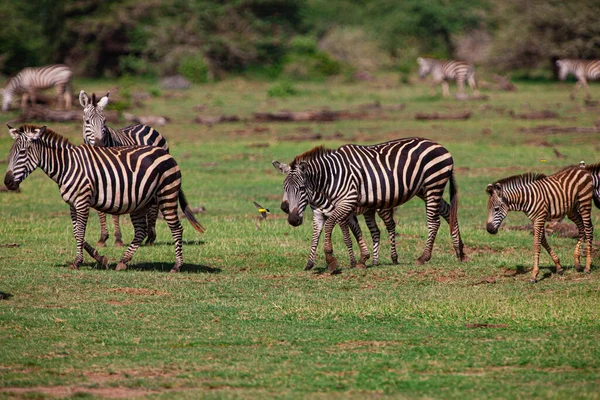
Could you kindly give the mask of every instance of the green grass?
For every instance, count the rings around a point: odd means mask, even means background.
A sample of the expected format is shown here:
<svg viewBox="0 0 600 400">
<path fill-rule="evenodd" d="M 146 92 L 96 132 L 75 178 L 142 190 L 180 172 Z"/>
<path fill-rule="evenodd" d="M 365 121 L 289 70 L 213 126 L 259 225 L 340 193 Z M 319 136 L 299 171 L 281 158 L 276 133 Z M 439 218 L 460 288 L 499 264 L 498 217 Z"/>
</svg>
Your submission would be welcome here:
<svg viewBox="0 0 600 400">
<path fill-rule="evenodd" d="M 179 97 L 168 97 L 166 91 L 146 101 L 145 108 L 132 110 L 137 115 L 157 114 L 170 116 L 171 124 L 160 127 L 182 169 L 184 189 L 191 205 L 207 208 L 198 218 L 208 231 L 200 236 L 184 221 L 184 266 L 179 274 L 168 274 L 175 257 L 167 225 L 159 220 L 157 246 L 140 248 L 125 272 L 97 269 L 88 257 L 79 272 L 67 269 L 76 252 L 67 208 L 53 182 L 38 170 L 21 185 L 21 193 L 0 193 L 0 246 L 16 242 L 19 247 L 0 247 L 0 291 L 14 295 L 0 302 L 0 398 L 95 397 L 111 394 L 122 397 L 185 398 L 363 398 L 367 397 L 422 398 L 597 398 L 600 381 L 600 316 L 599 271 L 595 267 L 589 277 L 572 270 L 574 240 L 550 236 L 549 242 L 567 269 L 563 277 L 551 274 L 552 260 L 542 253 L 543 279 L 533 286 L 528 283 L 533 254 L 530 232 L 503 229 L 495 237 L 484 231 L 488 182 L 527 170 L 548 173 L 583 160 L 592 164 L 600 159 L 597 133 L 543 135 L 520 132 L 520 128 L 541 125 L 592 126 L 599 111 L 569 98 L 572 83 L 520 84 L 518 92 L 488 92 L 489 102 L 461 102 L 428 96 L 428 84 L 401 85 L 393 74 L 369 83 L 295 83 L 298 94 L 278 99 L 267 95 L 271 84 L 234 79 L 192 88 Z M 413 263 L 422 251 L 427 234 L 423 204 L 418 198 L 397 209 L 399 265 L 391 265 L 387 240 L 382 240 L 382 265 L 364 270 L 350 269 L 339 229 L 334 233 L 334 248 L 344 272 L 338 275 L 327 275 L 321 246 L 314 272 L 303 272 L 311 237 L 310 213 L 301 228 L 290 227 L 279 209 L 283 177 L 270 165 L 273 159 L 286 162 L 317 144 L 372 143 L 414 135 L 438 140 L 453 153 L 460 193 L 459 220 L 469 262 L 459 264 L 454 256 L 446 223 L 442 223 L 431 262 L 421 267 Z M 252 111 L 344 109 L 375 101 L 407 104 L 403 111 L 387 111 L 373 118 L 322 123 L 253 123 Z M 207 126 L 194 124 L 192 106 L 205 103 L 204 115 L 235 114 L 247 121 Z M 447 113 L 466 109 L 474 113 L 468 121 L 415 121 L 416 111 Z M 511 119 L 507 111 L 557 110 L 559 120 L 535 121 Z M 80 123 L 48 125 L 77 143 L 81 142 Z M 78 81 L 74 89 L 101 92 L 114 88 L 114 82 Z M 93 243 L 99 236 L 97 216 L 91 214 L 86 238 Z M 122 252 L 110 242 L 102 251 L 114 267 Z M 272 216 L 260 223 L 253 200 L 271 209 Z M 525 225 L 528 221 L 522 214 L 510 214 L 504 226 Z M 0 136 L 0 153 L 8 154 L 12 141 L 7 133 Z M 320 134 L 323 140 L 289 141 L 287 137 Z M 128 90 L 154 90 L 155 83 L 128 84 Z M 122 218 L 125 241 L 134 235 L 129 220 Z M 599 213 L 595 210 L 592 219 L 598 227 Z M 596 84 L 592 89 L 597 98 L 600 90 Z M 567 157 L 558 159 L 554 148 Z M 520 272 L 510 277 L 506 269 Z M 15 117 L 5 113 L 4 122 Z"/>
</svg>

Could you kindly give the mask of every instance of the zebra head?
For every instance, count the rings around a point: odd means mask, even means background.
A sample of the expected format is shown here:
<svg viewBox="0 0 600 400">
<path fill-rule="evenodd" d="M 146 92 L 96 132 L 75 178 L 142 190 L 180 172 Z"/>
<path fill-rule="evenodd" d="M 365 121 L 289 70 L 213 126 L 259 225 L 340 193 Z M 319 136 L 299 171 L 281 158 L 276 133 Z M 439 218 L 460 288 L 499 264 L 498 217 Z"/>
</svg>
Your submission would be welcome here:
<svg viewBox="0 0 600 400">
<path fill-rule="evenodd" d="M 10 151 L 8 166 L 4 181 L 5 186 L 10 190 L 16 190 L 24 179 L 34 170 L 38 167 L 40 159 L 39 148 L 33 145 L 46 130 L 45 125 L 41 128 L 29 125 L 23 126 L 17 129 L 7 125 L 11 136 L 15 141 Z"/>
<path fill-rule="evenodd" d="M 309 194 L 307 190 L 307 179 L 306 170 L 309 165 L 305 162 L 293 163 L 292 167 L 274 160 L 272 163 L 275 168 L 286 175 L 283 186 L 284 188 L 284 193 L 281 205 L 281 209 L 288 214 L 288 223 L 293 226 L 298 226 L 302 224 L 304 211 L 309 201 Z"/>
<path fill-rule="evenodd" d="M 564 60 L 560 60 L 560 59 L 555 62 L 558 69 L 558 76 L 561 81 L 565 80 L 569 72 L 568 63 Z"/>
<path fill-rule="evenodd" d="M 496 234 L 502 222 L 506 217 L 508 213 L 508 206 L 503 194 L 502 184 L 498 183 L 488 185 L 486 191 L 490 196 L 488 203 L 488 215 L 486 227 L 488 232 L 491 234 Z"/>
<path fill-rule="evenodd" d="M 419 66 L 418 73 L 420 79 L 422 79 L 426 77 L 430 72 L 431 71 L 432 63 L 425 59 L 418 56 L 417 61 L 417 62 Z"/>
<path fill-rule="evenodd" d="M 85 91 L 81 90 L 79 97 L 80 104 L 83 108 L 83 137 L 86 144 L 93 146 L 103 146 L 104 144 L 105 127 L 106 119 L 104 112 L 104 108 L 108 103 L 109 92 L 97 102 L 94 92 L 91 99 L 90 99 Z"/>
</svg>

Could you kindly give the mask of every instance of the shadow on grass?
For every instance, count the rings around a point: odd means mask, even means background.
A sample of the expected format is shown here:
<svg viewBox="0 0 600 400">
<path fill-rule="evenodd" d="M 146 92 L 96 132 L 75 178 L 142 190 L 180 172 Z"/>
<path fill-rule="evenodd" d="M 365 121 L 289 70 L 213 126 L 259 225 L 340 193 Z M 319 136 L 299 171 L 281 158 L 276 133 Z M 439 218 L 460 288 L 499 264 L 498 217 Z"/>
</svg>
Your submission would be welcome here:
<svg viewBox="0 0 600 400">
<path fill-rule="evenodd" d="M 171 268 L 173 267 L 173 263 L 168 263 L 152 262 L 148 263 L 129 264 L 127 270 L 145 271 L 149 271 L 170 272 Z M 198 264 L 194 264 L 184 263 L 181 268 L 180 273 L 218 273 L 222 272 L 222 269 Z"/>
<path fill-rule="evenodd" d="M 142 247 L 163 246 L 174 246 L 174 242 L 172 241 L 157 241 L 150 245 L 143 244 Z M 183 240 L 182 243 L 185 246 L 200 245 L 204 245 L 205 243 L 204 241 L 200 240 Z"/>
</svg>

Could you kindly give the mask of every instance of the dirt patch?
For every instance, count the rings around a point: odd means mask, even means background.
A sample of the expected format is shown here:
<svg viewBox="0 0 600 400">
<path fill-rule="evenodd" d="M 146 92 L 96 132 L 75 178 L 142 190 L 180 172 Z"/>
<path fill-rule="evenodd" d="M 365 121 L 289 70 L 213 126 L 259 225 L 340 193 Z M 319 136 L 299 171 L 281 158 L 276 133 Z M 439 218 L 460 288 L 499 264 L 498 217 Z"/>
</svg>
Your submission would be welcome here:
<svg viewBox="0 0 600 400">
<path fill-rule="evenodd" d="M 165 295 L 169 295 L 170 293 L 157 290 L 153 289 L 137 288 L 114 288 L 109 290 L 109 292 L 125 293 L 126 294 L 133 295 L 160 296 Z"/>
<path fill-rule="evenodd" d="M 88 394 L 98 397 L 111 398 L 132 398 L 148 396 L 148 395 L 160 393 L 159 391 L 154 391 L 148 390 L 127 388 L 123 387 L 105 388 L 89 388 L 74 386 L 53 386 L 51 387 L 15 388 L 4 388 L 0 389 L 0 392 L 19 396 L 28 395 L 35 393 L 40 393 L 49 396 L 61 398 L 67 397 L 71 397 L 79 393 Z"/>
<path fill-rule="evenodd" d="M 466 275 L 461 269 L 454 269 L 446 272 L 442 270 L 434 268 L 425 268 L 427 269 L 413 270 L 407 271 L 407 275 L 419 278 L 432 279 L 439 283 L 446 283 L 450 282 L 463 280 Z"/>
</svg>

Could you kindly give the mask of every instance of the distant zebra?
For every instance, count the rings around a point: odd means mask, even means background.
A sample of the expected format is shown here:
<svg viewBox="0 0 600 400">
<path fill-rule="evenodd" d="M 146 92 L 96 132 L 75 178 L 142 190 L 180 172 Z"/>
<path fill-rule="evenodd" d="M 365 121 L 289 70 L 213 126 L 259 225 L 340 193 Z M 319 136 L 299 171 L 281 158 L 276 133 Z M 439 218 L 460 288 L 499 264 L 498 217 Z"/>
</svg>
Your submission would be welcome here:
<svg viewBox="0 0 600 400">
<path fill-rule="evenodd" d="M 595 80 L 600 79 L 600 60 L 590 60 L 568 59 L 560 59 L 555 62 L 559 70 L 559 79 L 564 81 L 569 74 L 573 74 L 576 78 L 577 82 L 570 96 L 573 100 L 577 91 L 583 86 L 587 93 L 587 98 L 591 98 L 591 93 L 588 85 L 587 80 Z"/>
<path fill-rule="evenodd" d="M 113 129 L 107 126 L 104 109 L 108 103 L 109 92 L 97 102 L 94 93 L 90 99 L 85 91 L 81 90 L 79 97 L 80 104 L 83 108 L 83 137 L 85 143 L 94 146 L 110 147 L 140 145 L 147 145 L 159 147 L 168 152 L 169 148 L 166 140 L 159 132 L 146 125 L 138 124 L 119 129 Z M 148 237 L 145 244 L 153 244 L 156 238 L 155 227 L 159 209 L 155 206 L 148 210 Z M 100 225 L 101 231 L 97 246 L 102 248 L 109 236 L 106 221 L 106 213 L 99 212 Z M 115 235 L 115 244 L 119 247 L 123 245 L 118 214 L 113 216 Z"/>
<path fill-rule="evenodd" d="M 477 85 L 475 76 L 474 67 L 472 64 L 463 61 L 451 60 L 439 60 L 428 58 L 423 58 L 419 57 L 417 60 L 419 67 L 418 73 L 420 78 L 424 79 L 428 74 L 432 74 L 433 82 L 430 89 L 430 94 L 435 95 L 435 86 L 441 83 L 444 98 L 449 96 L 449 89 L 448 80 L 456 80 L 458 88 L 458 93 L 464 93 L 464 85 L 466 80 L 475 95 L 478 93 Z"/>
<path fill-rule="evenodd" d="M 488 206 L 487 231 L 492 234 L 496 234 L 508 211 L 523 211 L 532 222 L 534 237 L 534 264 L 531 282 L 536 282 L 539 271 L 540 244 L 544 247 L 556 265 L 556 272 L 561 275 L 563 270 L 558 257 L 551 249 L 545 237 L 545 223 L 551 219 L 557 219 L 566 216 L 578 225 L 579 237 L 574 253 L 576 270 L 580 270 L 580 249 L 582 242 L 586 242 L 587 247 L 585 272 L 589 273 L 592 262 L 591 254 L 593 235 L 593 227 L 591 219 L 591 202 L 593 194 L 593 184 L 591 175 L 586 169 L 578 167 L 568 167 L 550 176 L 532 173 L 508 177 L 488 185 L 486 190 L 489 195 Z"/>
<path fill-rule="evenodd" d="M 463 244 L 460 235 L 457 216 L 458 196 L 453 174 L 453 160 L 449 152 L 439 144 L 423 138 L 406 138 L 369 146 L 345 145 L 335 150 L 317 147 L 296 157 L 290 164 L 284 182 L 284 194 L 282 206 L 289 208 L 288 223 L 294 227 L 302 224 L 304 210 L 309 203 L 317 208 L 328 202 L 332 207 L 330 214 L 324 224 L 325 236 L 324 250 L 329 270 L 337 269 L 337 261 L 333 255 L 331 236 L 334 225 L 348 223 L 348 218 L 359 210 L 390 210 L 416 196 L 425 199 L 429 234 L 425 249 L 416 263 L 422 264 L 430 259 L 433 246 L 440 222 L 442 196 L 446 183 L 450 180 L 450 204 L 448 216 L 454 249 L 459 260 L 464 260 Z M 307 269 L 313 268 L 309 261 Z"/>
<path fill-rule="evenodd" d="M 82 249 L 86 250 L 98 263 L 107 266 L 108 260 L 85 241 L 85 233 L 90 207 L 106 213 L 119 214 L 129 214 L 135 230 L 134 238 L 117 265 L 116 270 L 125 269 L 147 233 L 146 211 L 149 207 L 157 204 L 171 230 L 175 245 L 176 261 L 171 272 L 178 272 L 183 264 L 182 251 L 182 228 L 177 213 L 178 201 L 190 223 L 199 233 L 205 230 L 194 217 L 181 190 L 181 172 L 175 160 L 163 149 L 149 146 L 109 148 L 95 147 L 86 145 L 74 146 L 67 139 L 44 127 L 25 125 L 17 129 L 9 127 L 10 133 L 15 141 L 10 151 L 8 169 L 3 182 L 9 190 L 16 190 L 24 179 L 38 167 L 58 184 L 62 198 L 69 204 L 74 234 L 77 244 L 77 254 L 72 266 L 77 270 L 83 261 Z"/>
<path fill-rule="evenodd" d="M 63 102 L 65 109 L 70 109 L 72 98 L 70 85 L 72 76 L 72 71 L 68 66 L 59 64 L 41 67 L 31 68 L 26 68 L 22 70 L 6 82 L 3 91 L 3 100 L 2 111 L 8 111 L 11 103 L 15 94 L 22 94 L 21 106 L 22 110 L 26 108 L 28 99 L 34 104 L 36 103 L 36 95 L 37 91 L 43 90 L 55 87 L 58 99 L 58 107 L 60 108 Z"/>
</svg>

